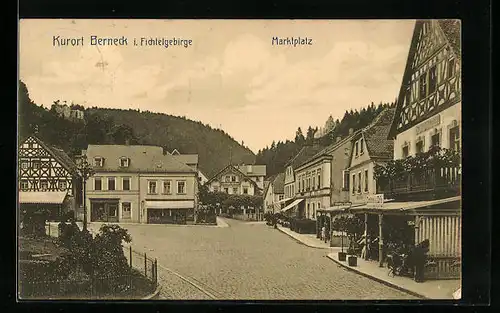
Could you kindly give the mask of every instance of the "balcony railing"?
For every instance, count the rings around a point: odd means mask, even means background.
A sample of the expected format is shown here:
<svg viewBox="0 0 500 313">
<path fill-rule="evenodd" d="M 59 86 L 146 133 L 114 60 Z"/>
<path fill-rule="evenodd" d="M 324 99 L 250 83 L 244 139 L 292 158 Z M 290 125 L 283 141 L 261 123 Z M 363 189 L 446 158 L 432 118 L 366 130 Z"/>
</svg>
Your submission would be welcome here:
<svg viewBox="0 0 500 313">
<path fill-rule="evenodd" d="M 378 193 L 381 193 L 388 197 L 396 199 L 406 197 L 414 198 L 412 196 L 424 199 L 441 198 L 449 196 L 460 195 L 461 172 L 459 167 L 448 167 L 446 168 L 441 168 L 424 170 L 420 172 L 412 172 L 395 179 L 379 179 L 377 182 Z"/>
</svg>

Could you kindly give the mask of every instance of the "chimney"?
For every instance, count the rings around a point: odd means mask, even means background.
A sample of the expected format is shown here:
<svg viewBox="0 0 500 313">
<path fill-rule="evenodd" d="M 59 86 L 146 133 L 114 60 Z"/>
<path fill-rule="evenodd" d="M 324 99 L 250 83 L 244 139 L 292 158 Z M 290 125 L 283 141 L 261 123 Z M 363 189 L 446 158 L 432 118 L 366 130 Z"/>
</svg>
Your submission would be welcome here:
<svg viewBox="0 0 500 313">
<path fill-rule="evenodd" d="M 337 136 L 339 137 L 336 137 L 336 141 L 337 143 L 341 141 L 342 137 L 341 136 Z"/>
<path fill-rule="evenodd" d="M 353 128 L 349 128 L 349 135 L 352 135 L 354 133 L 354 129 Z"/>
</svg>

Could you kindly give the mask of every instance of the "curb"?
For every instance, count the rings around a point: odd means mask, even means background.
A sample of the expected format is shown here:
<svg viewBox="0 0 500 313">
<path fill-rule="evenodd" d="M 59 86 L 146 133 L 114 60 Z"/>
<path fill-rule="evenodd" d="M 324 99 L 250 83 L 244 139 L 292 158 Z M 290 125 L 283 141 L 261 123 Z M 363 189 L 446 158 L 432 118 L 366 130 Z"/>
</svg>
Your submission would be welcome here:
<svg viewBox="0 0 500 313">
<path fill-rule="evenodd" d="M 296 238 L 287 232 L 286 232 L 279 228 L 277 228 L 279 231 L 285 234 L 299 243 L 311 248 L 326 250 L 327 250 L 333 247 L 324 247 L 314 246 L 306 243 L 302 241 L 297 238 Z"/>
<path fill-rule="evenodd" d="M 351 267 L 335 259 L 329 254 L 328 253 L 327 257 L 334 262 L 339 265 L 351 271 L 368 278 L 390 287 L 406 293 L 419 298 L 424 299 L 432 299 L 428 297 L 408 289 L 402 287 L 393 283 L 387 281 L 370 275 L 358 270 L 354 267 Z"/>
<path fill-rule="evenodd" d="M 159 285 L 158 285 L 155 291 L 147 296 L 142 298 L 141 300 L 150 300 L 157 299 L 159 296 L 159 294 L 161 290 L 161 286 Z"/>
</svg>

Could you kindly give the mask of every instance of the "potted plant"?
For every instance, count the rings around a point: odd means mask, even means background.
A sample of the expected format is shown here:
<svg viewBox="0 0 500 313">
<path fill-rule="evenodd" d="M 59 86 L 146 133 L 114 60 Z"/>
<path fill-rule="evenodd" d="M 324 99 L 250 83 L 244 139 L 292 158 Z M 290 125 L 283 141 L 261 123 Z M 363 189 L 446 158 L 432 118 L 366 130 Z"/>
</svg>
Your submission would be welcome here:
<svg viewBox="0 0 500 313">
<path fill-rule="evenodd" d="M 338 257 L 339 261 L 346 261 L 346 258 L 347 254 L 344 250 L 344 245 L 343 247 L 344 241 L 343 242 L 346 222 L 346 218 L 342 216 L 337 218 L 333 221 L 332 228 L 333 230 L 341 232 L 341 251 L 338 252 Z"/>
<path fill-rule="evenodd" d="M 347 262 L 349 266 L 357 266 L 357 256 L 356 256 L 354 248 L 353 249 L 352 245 L 348 248 L 347 252 L 348 256 L 347 257 Z"/>
</svg>

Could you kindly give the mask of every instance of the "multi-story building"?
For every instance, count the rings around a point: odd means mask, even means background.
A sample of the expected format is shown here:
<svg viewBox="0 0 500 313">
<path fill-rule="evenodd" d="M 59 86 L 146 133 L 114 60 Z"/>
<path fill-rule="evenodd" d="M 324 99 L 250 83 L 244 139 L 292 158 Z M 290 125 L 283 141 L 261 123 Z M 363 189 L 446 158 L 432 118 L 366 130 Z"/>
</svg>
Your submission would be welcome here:
<svg viewBox="0 0 500 313">
<path fill-rule="evenodd" d="M 228 165 L 208 180 L 207 183 L 209 191 L 214 192 L 224 192 L 230 194 L 256 195 L 261 194 L 263 190 L 258 185 L 257 178 L 262 181 L 262 186 L 263 186 L 264 177 L 261 175 L 252 177 L 246 174 L 242 171 L 237 167 L 232 165 Z M 262 171 L 258 173 L 262 175 Z M 265 172 L 265 165 L 264 167 L 264 174 Z M 262 168 L 262 165 L 258 166 Z M 250 170 L 251 174 L 252 170 Z"/>
<path fill-rule="evenodd" d="M 57 219 L 64 213 L 75 209 L 82 201 L 80 195 L 81 182 L 76 165 L 73 161 L 64 151 L 53 146 L 48 145 L 32 134 L 20 142 L 18 153 L 18 176 L 19 202 L 21 211 L 39 208 L 43 208 L 50 211 L 50 219 Z"/>
<path fill-rule="evenodd" d="M 194 219 L 198 188 L 196 170 L 169 154 L 164 154 L 162 147 L 131 145 L 90 145 L 83 152 L 92 164 L 95 174 L 86 182 L 86 197 L 87 211 L 91 221 L 122 222 L 153 223 L 185 223 Z"/>
<path fill-rule="evenodd" d="M 268 183 L 264 191 L 264 213 L 268 212 L 275 213 L 279 212 L 283 206 L 284 194 L 284 189 L 285 173 L 279 173 L 271 178 Z"/>
<path fill-rule="evenodd" d="M 244 165 L 236 165 L 235 168 L 239 170 L 253 181 L 255 182 L 258 188 L 259 188 L 262 192 L 264 188 L 264 180 L 266 176 L 266 165 L 248 165 L 242 164 Z"/>
<path fill-rule="evenodd" d="M 461 152 L 460 138 L 461 120 L 461 67 L 460 22 L 455 20 L 418 20 L 415 25 L 409 53 L 389 138 L 394 140 L 394 160 L 407 160 L 427 151 L 433 146 L 438 146 L 450 152 Z M 461 173 L 460 164 L 450 161 L 445 164 L 441 162 L 435 162 L 415 168 L 410 171 L 402 170 L 398 174 L 387 177 L 383 185 L 379 183 L 378 192 L 381 196 L 376 201 L 354 211 L 378 216 L 379 234 L 379 261 L 381 265 L 384 261 L 384 225 L 392 220 L 397 219 L 408 223 L 412 244 L 417 244 L 429 239 L 428 259 L 435 265 L 425 267 L 425 276 L 436 278 L 460 277 L 461 235 L 461 200 L 460 191 Z M 385 202 L 384 198 L 391 198 L 392 202 Z"/>
<path fill-rule="evenodd" d="M 322 146 L 314 144 L 315 145 L 305 145 L 285 166 L 284 193 L 284 202 L 290 202 L 290 200 L 295 198 L 296 194 L 298 191 L 297 187 L 298 183 L 296 179 L 295 169 L 303 163 L 322 149 Z M 282 209 L 287 211 L 294 209 L 296 205 L 300 203 L 303 199 L 297 199 Z"/>
<path fill-rule="evenodd" d="M 352 139 L 351 157 L 349 169 L 345 174 L 350 177 L 349 186 L 350 201 L 354 204 L 367 203 L 369 196 L 377 194 L 377 187 L 374 175 L 374 169 L 377 164 L 384 164 L 393 158 L 393 140 L 388 138 L 390 128 L 393 121 L 395 110 L 394 108 L 387 108 L 376 117 L 370 125 L 356 132 Z"/>
<path fill-rule="evenodd" d="M 296 180 L 295 185 L 296 190 L 295 199 L 304 199 L 298 206 L 298 217 L 310 219 L 316 219 L 316 213 L 318 209 L 325 208 L 330 206 L 330 186 L 331 164 L 332 156 L 327 154 L 317 154 L 317 155 L 297 165 L 295 169 L 295 176 Z"/>
<path fill-rule="evenodd" d="M 176 149 L 175 149 L 171 152 L 166 152 L 183 163 L 187 164 L 189 166 L 197 171 L 198 175 L 198 180 L 201 185 L 205 184 L 208 180 L 207 176 L 200 170 L 199 165 L 199 159 L 197 154 L 182 154 Z"/>
</svg>

